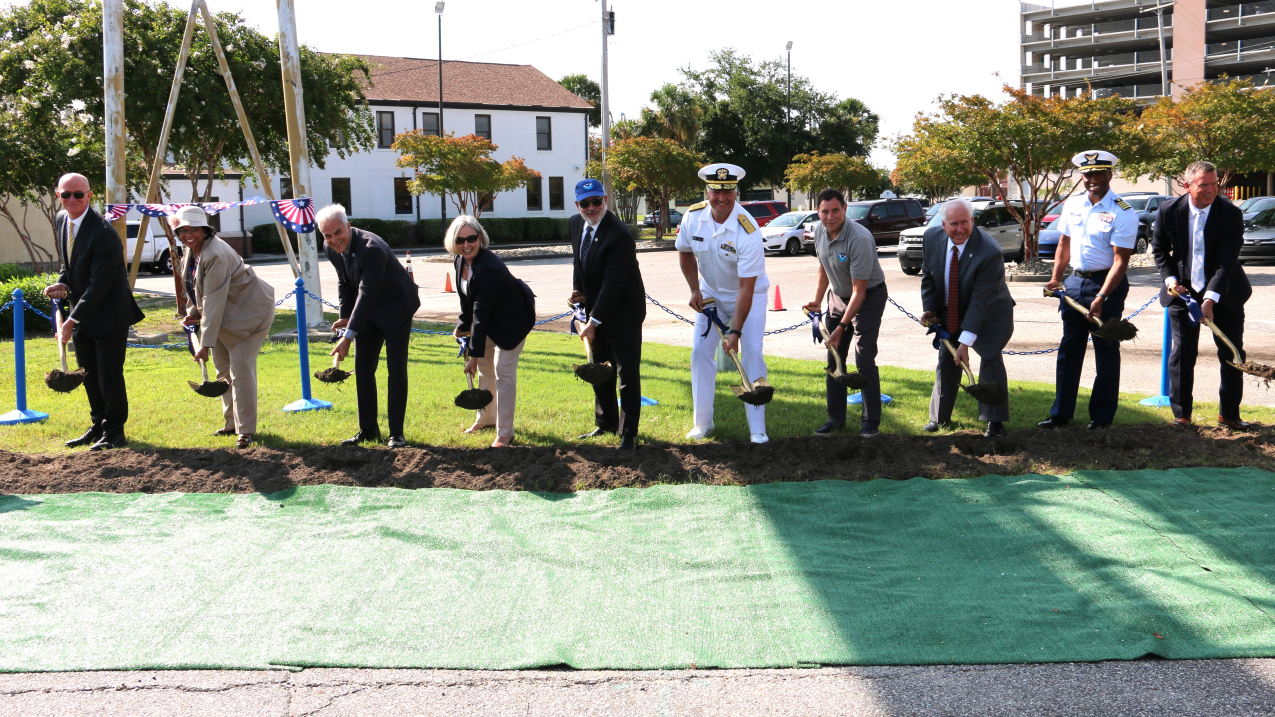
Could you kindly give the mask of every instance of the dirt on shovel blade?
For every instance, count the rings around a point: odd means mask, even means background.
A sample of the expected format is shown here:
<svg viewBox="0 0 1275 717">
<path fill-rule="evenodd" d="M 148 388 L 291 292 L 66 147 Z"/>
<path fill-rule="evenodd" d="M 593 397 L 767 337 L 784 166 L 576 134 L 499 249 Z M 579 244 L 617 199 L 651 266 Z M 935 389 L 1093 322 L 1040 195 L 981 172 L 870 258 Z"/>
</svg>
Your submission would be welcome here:
<svg viewBox="0 0 1275 717">
<path fill-rule="evenodd" d="M 574 371 L 576 376 L 585 381 L 591 384 L 596 385 L 610 381 L 615 375 L 615 368 L 609 363 L 595 363 L 597 362 L 580 365 L 574 365 Z"/>
<path fill-rule="evenodd" d="M 739 394 L 739 398 L 750 405 L 762 406 L 768 404 L 773 399 L 774 393 L 774 387 L 767 385 L 756 385 L 753 390 Z"/>
<path fill-rule="evenodd" d="M 46 385 L 51 389 L 60 393 L 65 393 L 73 391 L 81 385 L 86 378 L 86 372 L 84 369 L 68 372 L 63 371 L 59 369 L 56 369 L 46 373 L 45 378 Z"/>
<path fill-rule="evenodd" d="M 188 381 L 188 385 L 198 394 L 206 397 L 219 397 L 225 394 L 230 388 L 229 382 L 222 380 L 203 382 L 202 384 L 192 381 Z"/>
<path fill-rule="evenodd" d="M 334 367 L 321 370 L 314 373 L 314 378 L 325 383 L 339 383 L 348 379 L 353 373 L 346 371 Z"/>
<path fill-rule="evenodd" d="M 1004 405 L 1008 400 L 1007 390 L 999 382 L 991 382 L 989 383 L 980 383 L 963 387 L 970 395 L 980 402 L 989 406 L 997 406 Z"/>
<path fill-rule="evenodd" d="M 837 376 L 829 373 L 837 382 L 851 389 L 857 390 L 861 390 L 869 384 L 869 379 L 858 371 Z"/>
<path fill-rule="evenodd" d="M 1095 328 L 1092 333 L 1096 337 L 1111 341 L 1121 342 L 1131 340 L 1137 338 L 1138 330 L 1136 325 L 1126 319 L 1116 319 L 1107 321 L 1099 328 Z"/>
<path fill-rule="evenodd" d="M 1275 367 L 1267 365 L 1250 362 L 1243 362 L 1245 363 L 1232 364 L 1237 368 L 1245 373 L 1256 376 L 1263 379 L 1267 385 L 1275 378 Z"/>
<path fill-rule="evenodd" d="M 472 410 L 481 410 L 491 403 L 493 399 L 492 393 L 486 389 L 467 389 L 458 394 L 454 401 L 455 405 L 463 409 Z"/>
</svg>

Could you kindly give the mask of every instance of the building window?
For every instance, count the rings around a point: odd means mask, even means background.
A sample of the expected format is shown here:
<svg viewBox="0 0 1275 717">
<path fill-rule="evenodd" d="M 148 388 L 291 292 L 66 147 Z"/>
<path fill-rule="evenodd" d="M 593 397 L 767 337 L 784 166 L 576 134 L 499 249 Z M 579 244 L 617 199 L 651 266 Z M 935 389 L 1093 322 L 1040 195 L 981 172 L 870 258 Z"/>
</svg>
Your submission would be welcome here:
<svg viewBox="0 0 1275 717">
<path fill-rule="evenodd" d="M 394 140 L 395 132 L 394 112 L 390 111 L 377 111 L 378 143 L 378 148 L 391 148 Z"/>
<path fill-rule="evenodd" d="M 537 143 L 537 150 L 552 150 L 551 127 L 551 118 L 547 117 L 536 117 Z"/>
<path fill-rule="evenodd" d="M 353 214 L 351 207 L 351 199 L 350 178 L 331 178 L 331 190 L 332 204 L 337 204 L 342 206 L 348 216 Z"/>
<path fill-rule="evenodd" d="M 549 185 L 549 210 L 564 210 L 564 181 L 563 177 L 549 177 L 548 183 Z"/>
<path fill-rule="evenodd" d="M 412 196 L 408 188 L 408 179 L 403 177 L 394 178 L 394 192 L 395 214 L 412 214 Z"/>
<path fill-rule="evenodd" d="M 424 113 L 422 116 L 422 132 L 426 135 L 440 136 L 438 117 L 438 113 Z"/>
<path fill-rule="evenodd" d="M 494 196 L 490 195 L 486 195 L 481 198 L 483 199 L 481 211 L 485 213 L 490 213 L 494 212 Z"/>
<path fill-rule="evenodd" d="M 527 201 L 527 209 L 539 211 L 543 209 L 542 185 L 542 177 L 536 177 L 529 180 L 526 187 Z"/>
<path fill-rule="evenodd" d="M 279 199 L 293 199 L 293 193 L 290 177 L 280 177 L 280 192 Z"/>
<path fill-rule="evenodd" d="M 491 115 L 475 115 L 475 134 L 489 141 L 492 139 L 491 132 Z"/>
</svg>

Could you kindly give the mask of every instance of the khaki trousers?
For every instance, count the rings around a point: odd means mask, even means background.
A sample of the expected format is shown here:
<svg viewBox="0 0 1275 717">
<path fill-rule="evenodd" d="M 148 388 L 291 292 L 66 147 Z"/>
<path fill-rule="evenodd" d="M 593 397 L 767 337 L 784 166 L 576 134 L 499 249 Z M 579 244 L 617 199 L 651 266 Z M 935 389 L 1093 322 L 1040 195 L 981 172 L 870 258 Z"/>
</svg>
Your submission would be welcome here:
<svg viewBox="0 0 1275 717">
<path fill-rule="evenodd" d="M 269 331 L 264 331 L 230 345 L 221 337 L 211 352 L 217 379 L 228 379 L 232 388 L 222 396 L 224 422 L 224 428 L 240 434 L 253 434 L 257 432 L 257 358 Z"/>
<path fill-rule="evenodd" d="M 525 340 L 511 350 L 501 349 L 489 340 L 487 349 L 482 357 L 478 358 L 478 379 L 477 388 L 492 391 L 494 399 L 487 407 L 476 412 L 476 423 L 480 425 L 489 425 L 494 421 L 498 437 L 512 437 L 516 398 L 516 374 L 519 357 L 525 345 Z"/>
</svg>

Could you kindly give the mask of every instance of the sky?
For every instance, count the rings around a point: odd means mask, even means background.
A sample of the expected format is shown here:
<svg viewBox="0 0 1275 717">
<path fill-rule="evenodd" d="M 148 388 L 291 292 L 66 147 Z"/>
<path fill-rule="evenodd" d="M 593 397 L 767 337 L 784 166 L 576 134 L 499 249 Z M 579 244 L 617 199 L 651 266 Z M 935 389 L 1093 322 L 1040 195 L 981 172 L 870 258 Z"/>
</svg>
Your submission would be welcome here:
<svg viewBox="0 0 1275 717">
<path fill-rule="evenodd" d="M 810 78 L 817 89 L 862 100 L 881 117 L 882 139 L 908 131 L 916 112 L 931 111 L 939 94 L 982 94 L 1000 99 L 1002 84 L 1019 84 L 1019 3 L 1014 0 L 921 0 L 801 2 L 738 0 L 711 4 L 694 0 L 611 0 L 616 17 L 616 33 L 608 44 L 611 117 L 636 117 L 659 85 L 680 80 L 679 67 L 706 67 L 710 51 L 730 47 L 755 59 L 785 57 L 785 42 L 792 40 L 792 71 Z M 598 0 L 447 0 L 442 26 L 444 59 L 532 65 L 554 79 L 577 72 L 601 79 L 601 6 Z M 321 51 L 432 58 L 438 57 L 438 27 L 433 0 L 296 0 L 298 34 L 302 43 Z M 271 35 L 278 27 L 274 0 L 207 0 L 212 11 L 241 11 L 248 23 Z M 880 147 L 872 153 L 873 163 L 893 168 L 893 155 Z"/>
</svg>

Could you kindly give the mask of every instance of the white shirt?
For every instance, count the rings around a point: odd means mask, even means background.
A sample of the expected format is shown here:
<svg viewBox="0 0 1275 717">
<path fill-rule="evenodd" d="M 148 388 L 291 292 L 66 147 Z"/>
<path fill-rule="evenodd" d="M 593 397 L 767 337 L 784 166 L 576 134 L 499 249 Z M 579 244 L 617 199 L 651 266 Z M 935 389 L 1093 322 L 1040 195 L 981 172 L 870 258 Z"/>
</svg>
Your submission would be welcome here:
<svg viewBox="0 0 1275 717">
<path fill-rule="evenodd" d="M 710 206 L 706 206 L 687 213 L 678 229 L 676 248 L 683 252 L 692 252 L 697 260 L 700 277 L 699 288 L 705 298 L 712 298 L 720 305 L 722 314 L 733 315 L 741 278 L 755 277 L 754 293 L 766 293 L 770 284 L 765 269 L 764 247 L 761 232 L 756 226 L 755 220 L 737 202 L 731 214 L 723 224 L 714 223 Z M 754 231 L 747 231 L 743 222 Z"/>
<path fill-rule="evenodd" d="M 1069 237 L 1071 249 L 1070 264 L 1073 269 L 1080 271 L 1098 271 L 1110 268 L 1114 263 L 1114 247 L 1135 249 L 1140 221 L 1135 210 L 1120 207 L 1117 203 L 1119 196 L 1111 190 L 1096 204 L 1090 202 L 1089 195 L 1085 193 L 1067 198 L 1062 210 L 1063 224 L 1063 234 Z"/>
<path fill-rule="evenodd" d="M 958 267 L 964 251 L 968 243 L 968 239 L 961 244 L 957 245 L 949 238 L 947 244 L 945 255 L 944 269 L 945 285 L 945 302 L 947 297 L 950 296 L 950 266 L 952 250 L 956 248 Z M 959 337 L 959 343 L 970 347 L 976 340 L 978 336 L 968 331 L 962 331 Z"/>
<path fill-rule="evenodd" d="M 1212 204 L 1202 208 L 1196 207 L 1193 202 L 1188 199 L 1187 204 L 1190 213 L 1189 234 L 1190 249 L 1192 257 L 1192 268 L 1198 266 L 1203 274 L 1204 259 L 1203 229 L 1206 225 Z M 1204 298 L 1216 302 L 1220 301 L 1220 294 L 1214 291 L 1204 291 Z M 1171 289 L 1177 282 L 1177 277 L 1168 277 L 1165 285 Z M 1189 286 L 1197 292 L 1203 291 L 1206 287 L 1207 283 L 1203 286 Z M 1197 245 L 1197 227 L 1199 231 L 1199 244 Z"/>
</svg>

